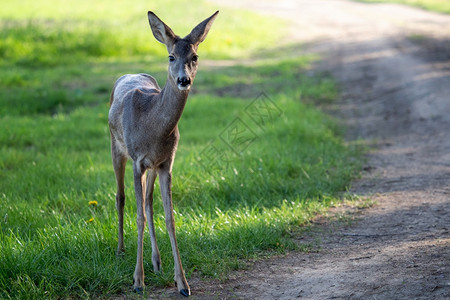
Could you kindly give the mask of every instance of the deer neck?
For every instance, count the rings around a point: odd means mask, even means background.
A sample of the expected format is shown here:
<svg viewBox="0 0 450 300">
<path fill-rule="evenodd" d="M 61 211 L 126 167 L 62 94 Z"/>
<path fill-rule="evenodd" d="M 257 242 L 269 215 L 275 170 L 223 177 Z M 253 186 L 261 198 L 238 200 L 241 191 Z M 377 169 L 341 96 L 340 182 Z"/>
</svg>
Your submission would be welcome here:
<svg viewBox="0 0 450 300">
<path fill-rule="evenodd" d="M 157 118 L 160 120 L 160 127 L 165 133 L 169 134 L 173 132 L 177 126 L 183 112 L 189 94 L 189 90 L 181 91 L 168 77 L 166 84 L 163 88 L 160 93 L 160 104 Z"/>
</svg>

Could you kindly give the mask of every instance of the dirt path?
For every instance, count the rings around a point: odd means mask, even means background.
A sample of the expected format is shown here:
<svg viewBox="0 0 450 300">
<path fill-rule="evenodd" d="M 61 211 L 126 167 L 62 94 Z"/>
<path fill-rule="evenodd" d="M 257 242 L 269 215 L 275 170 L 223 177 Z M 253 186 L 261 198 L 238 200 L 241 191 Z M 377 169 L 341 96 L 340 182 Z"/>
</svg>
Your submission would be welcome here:
<svg viewBox="0 0 450 300">
<path fill-rule="evenodd" d="M 354 183 L 352 193 L 366 195 L 377 201 L 377 205 L 364 211 L 358 221 L 349 226 L 315 232 L 311 238 L 320 240 L 320 250 L 314 253 L 292 253 L 287 256 L 258 262 L 249 270 L 233 274 L 231 279 L 221 285 L 194 280 L 191 284 L 195 299 L 296 299 L 450 299 L 450 48 L 450 17 L 396 5 L 373 5 L 337 0 L 288 1 L 240 0 L 233 4 L 217 0 L 221 3 L 257 11 L 268 16 L 280 16 L 292 22 L 291 42 L 310 43 L 309 51 L 322 53 L 326 59 L 317 66 L 317 71 L 329 71 L 339 80 L 343 88 L 341 101 L 332 110 L 350 126 L 349 138 L 375 142 L 375 149 L 369 156 L 362 179 Z"/>
</svg>

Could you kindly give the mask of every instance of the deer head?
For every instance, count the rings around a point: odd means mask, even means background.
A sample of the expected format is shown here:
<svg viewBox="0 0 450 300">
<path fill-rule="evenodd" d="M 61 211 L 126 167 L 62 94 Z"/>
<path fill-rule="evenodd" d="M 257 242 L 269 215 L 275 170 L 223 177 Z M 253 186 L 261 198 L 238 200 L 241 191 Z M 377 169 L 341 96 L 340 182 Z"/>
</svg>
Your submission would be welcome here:
<svg viewBox="0 0 450 300">
<path fill-rule="evenodd" d="M 195 27 L 186 37 L 181 38 L 174 33 L 171 28 L 158 18 L 153 12 L 149 11 L 148 16 L 149 21 L 153 34 L 158 41 L 166 45 L 169 55 L 169 63 L 168 82 L 174 87 L 181 91 L 188 91 L 193 83 L 198 67 L 198 57 L 197 53 L 198 45 L 206 38 L 211 26 L 217 15 L 218 11 Z"/>
</svg>

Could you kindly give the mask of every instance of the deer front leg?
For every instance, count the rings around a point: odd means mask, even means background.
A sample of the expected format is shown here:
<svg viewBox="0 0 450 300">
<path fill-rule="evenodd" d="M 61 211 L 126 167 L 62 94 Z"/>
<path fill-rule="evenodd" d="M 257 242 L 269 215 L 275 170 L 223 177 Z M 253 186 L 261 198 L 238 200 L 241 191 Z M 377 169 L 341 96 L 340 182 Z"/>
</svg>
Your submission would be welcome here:
<svg viewBox="0 0 450 300">
<path fill-rule="evenodd" d="M 173 209 L 171 189 L 171 172 L 169 168 L 164 169 L 160 169 L 159 176 L 160 186 L 164 209 L 165 215 L 166 226 L 168 231 L 172 249 L 174 260 L 174 273 L 175 271 L 174 279 L 177 285 L 178 290 L 182 295 L 186 297 L 190 295 L 190 289 L 185 276 L 182 265 L 176 239 L 174 218 L 173 213 Z"/>
<path fill-rule="evenodd" d="M 144 279 L 143 256 L 143 236 L 145 227 L 146 217 L 144 208 L 145 202 L 145 192 L 146 188 L 145 175 L 145 170 L 142 170 L 139 164 L 135 162 L 133 165 L 134 177 L 135 193 L 137 205 L 137 224 L 138 234 L 137 251 L 137 255 L 136 266 L 133 279 L 134 279 L 134 291 L 139 293 L 143 291 L 144 285 Z"/>
<path fill-rule="evenodd" d="M 123 220 L 125 200 L 124 185 L 124 177 L 126 164 L 127 160 L 126 156 L 119 152 L 116 146 L 115 141 L 111 134 L 111 148 L 113 165 L 115 174 L 117 187 L 116 200 L 116 207 L 118 215 L 118 239 L 117 256 L 124 252 L 125 248 L 124 249 L 123 226 Z"/>
<path fill-rule="evenodd" d="M 152 249 L 152 261 L 153 267 L 155 272 L 161 272 L 161 261 L 160 254 L 157 243 L 155 230 L 153 217 L 154 213 L 153 208 L 153 198 L 154 184 L 157 174 L 155 170 L 149 169 L 147 177 L 147 190 L 145 204 L 147 218 L 149 229 L 151 241 Z"/>
</svg>

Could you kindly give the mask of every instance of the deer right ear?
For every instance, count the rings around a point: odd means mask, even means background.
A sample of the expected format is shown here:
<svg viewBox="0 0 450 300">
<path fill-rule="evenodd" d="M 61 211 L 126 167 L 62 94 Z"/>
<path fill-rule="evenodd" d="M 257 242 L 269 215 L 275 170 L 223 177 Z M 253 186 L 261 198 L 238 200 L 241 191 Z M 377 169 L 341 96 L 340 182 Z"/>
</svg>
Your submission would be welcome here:
<svg viewBox="0 0 450 300">
<path fill-rule="evenodd" d="M 148 12 L 148 18 L 151 29 L 153 34 L 158 41 L 166 45 L 166 46 L 167 47 L 169 54 L 175 41 L 177 37 L 174 33 L 169 26 L 168 26 L 156 16 L 153 12 L 149 11 Z"/>
<path fill-rule="evenodd" d="M 213 23 L 219 12 L 220 11 L 216 11 L 213 15 L 202 22 L 193 29 L 189 35 L 185 37 L 189 39 L 196 47 L 205 39 Z"/>
</svg>

